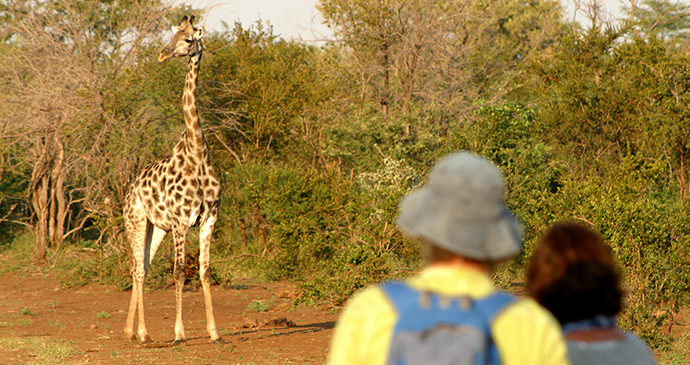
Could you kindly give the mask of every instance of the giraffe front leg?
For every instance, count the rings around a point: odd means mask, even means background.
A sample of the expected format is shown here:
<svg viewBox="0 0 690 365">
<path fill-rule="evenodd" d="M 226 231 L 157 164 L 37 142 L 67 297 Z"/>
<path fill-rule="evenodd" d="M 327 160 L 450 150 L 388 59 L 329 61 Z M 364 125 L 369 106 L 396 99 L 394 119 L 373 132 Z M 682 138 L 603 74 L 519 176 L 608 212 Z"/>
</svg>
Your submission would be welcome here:
<svg viewBox="0 0 690 365">
<path fill-rule="evenodd" d="M 174 249 L 175 254 L 174 269 L 174 276 L 176 288 L 176 307 L 175 336 L 174 344 L 178 345 L 186 342 L 186 338 L 182 318 L 182 298 L 184 283 L 186 278 L 185 269 L 185 248 L 186 228 L 184 229 L 177 227 L 173 229 Z"/>
<path fill-rule="evenodd" d="M 210 262 L 210 245 L 212 233 L 214 228 L 216 217 L 212 216 L 202 223 L 200 230 L 200 255 L 199 259 L 200 267 L 199 271 L 204 295 L 205 307 L 207 323 L 207 330 L 211 338 L 211 343 L 218 343 L 222 342 L 217 330 L 214 316 L 211 293 L 210 286 L 211 281 Z"/>
</svg>

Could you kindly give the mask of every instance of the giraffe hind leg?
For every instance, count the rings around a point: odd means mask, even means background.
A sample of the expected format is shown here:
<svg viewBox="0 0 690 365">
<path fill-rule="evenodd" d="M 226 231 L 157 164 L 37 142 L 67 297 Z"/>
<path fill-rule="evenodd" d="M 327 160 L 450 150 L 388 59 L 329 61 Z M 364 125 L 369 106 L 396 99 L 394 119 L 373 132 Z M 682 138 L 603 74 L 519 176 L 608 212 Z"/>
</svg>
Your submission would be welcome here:
<svg viewBox="0 0 690 365">
<path fill-rule="evenodd" d="M 186 339 L 184 327 L 182 319 L 182 297 L 185 279 L 186 279 L 185 266 L 185 250 L 187 227 L 185 226 L 173 226 L 174 256 L 174 275 L 176 290 L 176 318 L 174 330 L 175 330 L 175 339 L 174 344 L 178 345 L 182 343 L 186 343 Z"/>
<path fill-rule="evenodd" d="M 143 293 L 143 281 L 145 274 L 144 260 L 146 243 L 148 232 L 148 221 L 145 215 L 143 208 L 140 203 L 127 208 L 124 215 L 127 235 L 132 251 L 132 292 L 125 329 L 125 333 L 129 341 L 136 341 L 137 337 L 134 331 L 134 324 L 138 303 Z"/>
<path fill-rule="evenodd" d="M 133 245 L 133 270 L 132 268 L 133 281 L 132 294 L 125 332 L 130 341 L 136 341 L 137 336 L 133 332 L 135 314 L 138 312 L 138 328 L 137 333 L 141 343 L 152 342 L 146 327 L 145 320 L 143 294 L 144 279 L 157 250 L 165 236 L 166 232 L 154 226 L 151 222 L 146 218 L 143 238 L 135 242 L 143 242 L 143 245 Z"/>
<path fill-rule="evenodd" d="M 200 280 L 202 285 L 204 297 L 207 323 L 207 330 L 211 338 L 210 342 L 217 343 L 222 341 L 218 333 L 215 321 L 210 286 L 211 281 L 210 262 L 210 250 L 211 238 L 214 228 L 216 220 L 216 215 L 211 215 L 201 223 L 200 230 L 200 247 L 199 266 Z"/>
<path fill-rule="evenodd" d="M 148 333 L 145 323 L 144 307 L 143 292 L 144 280 L 157 251 L 167 232 L 154 226 L 150 221 L 147 221 L 146 238 L 144 248 L 143 275 L 140 284 L 137 304 L 139 316 L 138 323 L 138 333 L 141 343 L 153 342 Z"/>
</svg>

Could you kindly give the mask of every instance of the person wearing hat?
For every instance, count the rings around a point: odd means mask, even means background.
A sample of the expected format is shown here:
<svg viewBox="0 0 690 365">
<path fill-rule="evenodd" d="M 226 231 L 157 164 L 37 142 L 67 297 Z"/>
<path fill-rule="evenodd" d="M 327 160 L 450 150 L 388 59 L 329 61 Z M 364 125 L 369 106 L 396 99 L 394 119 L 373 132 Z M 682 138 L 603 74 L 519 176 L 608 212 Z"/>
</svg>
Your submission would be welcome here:
<svg viewBox="0 0 690 365">
<path fill-rule="evenodd" d="M 441 159 L 432 170 L 426 186 L 402 198 L 398 225 L 403 232 L 419 241 L 427 264 L 420 273 L 406 280 L 405 284 L 421 292 L 435 293 L 443 297 L 468 297 L 474 301 L 480 301 L 496 293 L 490 277 L 493 268 L 499 263 L 515 256 L 521 249 L 522 227 L 519 221 L 505 206 L 503 177 L 500 171 L 488 160 L 468 152 L 456 152 Z M 400 319 L 382 284 L 366 288 L 350 299 L 339 317 L 331 341 L 328 364 L 388 364 L 393 334 Z M 568 364 L 566 346 L 558 323 L 554 317 L 532 299 L 516 299 L 498 312 L 490 323 L 490 331 L 502 364 L 507 365 L 553 364 Z"/>
</svg>

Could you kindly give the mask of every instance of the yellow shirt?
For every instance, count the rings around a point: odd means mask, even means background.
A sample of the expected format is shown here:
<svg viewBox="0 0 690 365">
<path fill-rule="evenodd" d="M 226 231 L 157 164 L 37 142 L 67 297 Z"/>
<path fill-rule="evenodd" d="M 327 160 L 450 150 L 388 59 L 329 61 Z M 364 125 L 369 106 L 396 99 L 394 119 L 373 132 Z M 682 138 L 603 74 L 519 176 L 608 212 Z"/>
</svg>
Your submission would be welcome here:
<svg viewBox="0 0 690 365">
<path fill-rule="evenodd" d="M 328 359 L 328 365 L 351 364 L 359 364 L 382 365 L 386 363 L 390 344 L 394 328 L 397 321 L 397 315 L 383 291 L 377 286 L 372 286 L 353 296 L 346 305 L 338 320 L 331 342 L 331 347 Z M 566 347 L 559 324 L 551 314 L 531 299 L 522 299 L 509 306 L 495 318 L 491 326 L 493 337 L 504 365 L 536 365 L 549 364 L 568 365 Z M 490 278 L 485 274 L 473 269 L 444 266 L 429 266 L 418 275 L 407 280 L 408 284 L 415 288 L 450 296 L 465 295 L 475 299 L 482 298 L 495 291 Z"/>
</svg>

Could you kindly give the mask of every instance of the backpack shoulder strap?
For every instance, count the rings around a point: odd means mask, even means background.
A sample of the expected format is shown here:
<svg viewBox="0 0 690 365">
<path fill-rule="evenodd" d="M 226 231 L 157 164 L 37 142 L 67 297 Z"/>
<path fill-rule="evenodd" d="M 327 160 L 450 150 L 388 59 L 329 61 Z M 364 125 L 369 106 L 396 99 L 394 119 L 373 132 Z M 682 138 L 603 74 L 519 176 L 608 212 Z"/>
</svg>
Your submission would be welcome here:
<svg viewBox="0 0 690 365">
<path fill-rule="evenodd" d="M 405 312 L 410 307 L 416 307 L 420 297 L 422 295 L 418 290 L 411 287 L 407 283 L 396 281 L 391 281 L 379 284 L 380 288 L 382 289 L 398 312 Z M 491 323 L 495 317 L 511 304 L 516 301 L 516 297 L 504 292 L 498 291 L 486 297 L 475 301 L 475 305 L 485 316 Z"/>
<path fill-rule="evenodd" d="M 490 335 L 490 326 L 496 316 L 516 300 L 515 296 L 502 292 L 496 292 L 484 298 L 477 300 L 472 300 L 466 297 L 460 296 L 452 298 L 444 306 L 442 297 L 436 294 L 421 291 L 410 286 L 404 282 L 386 282 L 378 284 L 399 316 L 395 330 L 401 330 L 405 329 L 418 330 L 430 324 L 441 322 L 458 323 L 467 323 L 482 329 Z M 458 311 L 461 307 L 465 308 Z"/>
<path fill-rule="evenodd" d="M 418 303 L 421 293 L 404 282 L 394 281 L 380 283 L 379 286 L 387 296 L 393 306 L 398 313 L 405 313 L 409 309 L 416 307 L 416 303 Z"/>
<path fill-rule="evenodd" d="M 487 319 L 489 323 L 493 322 L 496 316 L 509 306 L 514 303 L 517 299 L 516 297 L 510 294 L 498 291 L 490 295 L 475 302 L 478 309 L 484 314 Z"/>
<path fill-rule="evenodd" d="M 515 302 L 518 299 L 514 296 L 504 292 L 498 291 L 490 295 L 475 302 L 476 307 L 484 316 L 489 326 L 500 313 Z M 489 364 L 502 364 L 500 355 L 491 335 L 491 331 L 489 328 L 490 339 L 491 343 L 489 347 L 488 354 Z"/>
</svg>

